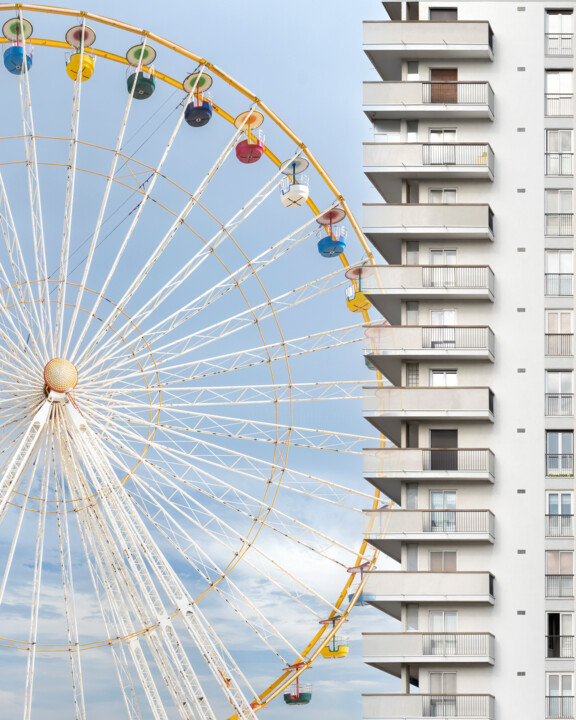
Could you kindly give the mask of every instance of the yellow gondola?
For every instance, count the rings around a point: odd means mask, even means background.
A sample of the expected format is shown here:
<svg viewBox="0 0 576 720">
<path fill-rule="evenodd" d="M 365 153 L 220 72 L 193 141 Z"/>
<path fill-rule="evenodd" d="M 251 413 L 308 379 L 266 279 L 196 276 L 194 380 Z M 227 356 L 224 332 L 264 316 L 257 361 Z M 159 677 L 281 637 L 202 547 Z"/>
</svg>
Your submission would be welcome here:
<svg viewBox="0 0 576 720">
<path fill-rule="evenodd" d="M 94 57 L 86 54 L 74 53 L 70 58 L 66 66 L 66 72 L 72 80 L 76 80 L 78 76 L 79 72 L 81 72 L 81 81 L 83 82 L 90 79 L 94 71 L 95 61 Z"/>
</svg>

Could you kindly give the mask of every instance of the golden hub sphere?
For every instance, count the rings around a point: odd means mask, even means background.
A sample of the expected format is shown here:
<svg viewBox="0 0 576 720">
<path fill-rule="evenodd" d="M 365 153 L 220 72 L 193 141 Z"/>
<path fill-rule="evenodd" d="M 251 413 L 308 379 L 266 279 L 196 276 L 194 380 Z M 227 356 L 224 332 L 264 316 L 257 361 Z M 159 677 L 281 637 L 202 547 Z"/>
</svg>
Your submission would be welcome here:
<svg viewBox="0 0 576 720">
<path fill-rule="evenodd" d="M 78 380 L 78 374 L 74 364 L 63 358 L 54 358 L 47 363 L 44 369 L 44 379 L 48 388 L 59 393 L 66 393 L 73 389 L 76 385 Z"/>
</svg>

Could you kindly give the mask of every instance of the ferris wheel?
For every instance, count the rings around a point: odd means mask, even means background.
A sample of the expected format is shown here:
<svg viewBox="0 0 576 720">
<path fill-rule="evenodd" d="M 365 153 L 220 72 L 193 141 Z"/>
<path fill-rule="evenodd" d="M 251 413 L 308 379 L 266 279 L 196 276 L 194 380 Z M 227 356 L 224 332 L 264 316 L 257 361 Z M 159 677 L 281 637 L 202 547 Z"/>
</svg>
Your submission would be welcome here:
<svg viewBox="0 0 576 720">
<path fill-rule="evenodd" d="M 3 4 L 1 10 L 4 104 L 0 114 L 0 660 L 7 686 L 3 696 L 4 716 L 43 720 L 48 705 L 80 720 L 120 707 L 129 720 L 249 718 L 279 695 L 287 705 L 307 704 L 313 696 L 308 681 L 316 664 L 347 657 L 344 622 L 363 591 L 364 571 L 374 566 L 375 552 L 361 542 L 361 509 L 379 507 L 380 499 L 361 481 L 360 450 L 375 439 L 361 434 L 357 402 L 367 378 L 357 360 L 370 305 L 357 286 L 358 268 L 374 260 L 341 194 L 303 142 L 264 103 L 216 66 L 159 36 L 107 18 L 50 6 Z"/>
</svg>

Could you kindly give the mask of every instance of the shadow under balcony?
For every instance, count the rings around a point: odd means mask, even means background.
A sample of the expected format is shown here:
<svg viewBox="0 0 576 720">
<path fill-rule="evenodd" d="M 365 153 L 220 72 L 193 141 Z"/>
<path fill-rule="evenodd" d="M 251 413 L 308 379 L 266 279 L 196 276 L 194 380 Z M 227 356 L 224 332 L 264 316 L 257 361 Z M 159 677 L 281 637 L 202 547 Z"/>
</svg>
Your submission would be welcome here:
<svg viewBox="0 0 576 720">
<path fill-rule="evenodd" d="M 485 448 L 379 448 L 377 449 L 365 449 L 363 455 L 363 474 L 366 480 L 395 502 L 401 505 L 401 488 L 403 482 L 442 482 L 449 481 L 494 482 L 495 460 L 493 452 Z"/>
<path fill-rule="evenodd" d="M 410 326 L 372 325 L 364 328 L 363 348 L 365 357 L 394 385 L 401 385 L 402 365 L 403 361 L 436 360 L 470 360 L 494 362 L 494 334 L 488 326 Z"/>
<path fill-rule="evenodd" d="M 368 543 L 395 560 L 400 561 L 402 544 L 408 542 L 437 542 L 448 543 L 481 542 L 494 544 L 494 514 L 488 510 L 396 510 L 385 509 L 363 511 L 363 534 Z"/>
<path fill-rule="evenodd" d="M 455 300 L 494 301 L 494 274 L 489 266 L 421 265 L 382 265 L 362 267 L 358 280 L 358 289 L 365 294 L 374 306 L 388 321 L 392 325 L 400 325 L 402 302 L 413 300 Z"/>
<path fill-rule="evenodd" d="M 452 61 L 469 60 L 493 61 L 493 32 L 488 21 L 364 21 L 363 26 L 363 49 L 380 76 L 385 80 L 399 80 L 401 76 L 401 64 L 403 60 L 448 60 Z"/>
<path fill-rule="evenodd" d="M 423 82 L 419 81 L 383 82 L 368 81 L 363 83 L 363 110 L 369 119 L 415 119 L 419 120 L 450 119 L 494 119 L 494 94 L 489 83 L 484 81 L 468 82 Z"/>
<path fill-rule="evenodd" d="M 398 265 L 402 263 L 401 244 L 398 240 L 445 240 L 494 241 L 494 216 L 489 204 L 435 203 L 372 203 L 363 205 L 363 231 L 372 243 L 388 263 Z"/>
<path fill-rule="evenodd" d="M 363 171 L 386 201 L 396 203 L 401 201 L 402 182 L 409 179 L 428 180 L 442 180 L 452 182 L 461 180 L 494 181 L 494 154 L 489 144 L 485 143 L 383 143 L 373 142 L 363 144 Z"/>
<path fill-rule="evenodd" d="M 457 720 L 495 720 L 495 696 L 479 694 L 470 695 L 460 694 L 431 694 L 415 693 L 413 694 L 362 694 L 362 720 L 420 720 L 431 717 L 440 718 L 449 718 Z"/>
<path fill-rule="evenodd" d="M 394 445 L 400 446 L 402 424 L 407 421 L 436 422 L 445 421 L 449 422 L 480 421 L 494 422 L 494 396 L 489 387 L 386 387 L 369 386 L 363 388 L 363 409 L 364 417 L 375 426 L 377 430 L 391 440 Z"/>
<path fill-rule="evenodd" d="M 457 571 L 451 572 L 411 571 L 371 571 L 363 591 L 363 601 L 397 619 L 401 619 L 401 608 L 404 603 L 451 603 L 494 604 L 494 577 L 491 573 L 482 571 L 472 572 Z"/>
<path fill-rule="evenodd" d="M 414 665 L 471 664 L 494 665 L 495 637 L 489 633 L 433 633 L 407 632 L 405 633 L 363 633 L 363 662 L 400 678 L 401 666 L 407 664 Z"/>
</svg>

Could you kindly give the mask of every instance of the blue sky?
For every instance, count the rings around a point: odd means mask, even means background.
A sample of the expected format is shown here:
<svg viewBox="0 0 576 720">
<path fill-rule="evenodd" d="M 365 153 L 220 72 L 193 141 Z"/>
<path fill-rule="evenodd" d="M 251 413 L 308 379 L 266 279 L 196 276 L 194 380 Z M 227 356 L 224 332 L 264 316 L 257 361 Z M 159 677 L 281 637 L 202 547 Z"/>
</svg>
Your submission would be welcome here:
<svg viewBox="0 0 576 720">
<path fill-rule="evenodd" d="M 361 81 L 376 78 L 361 49 L 361 20 L 381 19 L 385 13 L 377 0 L 294 0 L 289 4 L 271 0 L 256 0 L 248 4 L 221 0 L 199 3 L 184 2 L 144 3 L 131 0 L 120 3 L 107 0 L 94 0 L 88 8 L 92 12 L 110 16 L 153 31 L 189 48 L 221 68 L 252 91 L 290 125 L 317 157 L 340 189 L 359 219 L 362 202 L 373 198 L 369 184 L 361 172 L 361 142 L 369 138 L 369 124 L 361 110 Z M 282 720 L 296 716 L 303 719 L 340 720 L 361 716 L 360 693 L 393 690 L 397 686 L 390 679 L 362 665 L 359 632 L 395 627 L 385 617 L 369 608 L 357 608 L 346 630 L 351 639 L 351 657 L 342 661 L 318 663 L 306 679 L 315 685 L 314 701 L 308 708 L 286 708 L 279 702 L 262 714 Z M 354 378 L 366 376 L 360 350 L 357 345 L 345 356 L 348 363 L 358 362 L 359 371 L 347 366 L 343 376 Z M 356 473 L 358 466 L 348 461 L 339 468 L 334 466 L 331 471 L 343 483 L 350 468 Z M 95 126 L 108 118 L 108 108 L 95 105 Z M 371 433 L 369 429 L 342 417 L 352 431 Z M 294 638 L 307 637 L 307 632 L 296 626 Z M 360 534 L 360 522 L 348 535 Z M 243 658 L 247 664 L 254 662 L 244 651 Z M 332 322 L 328 308 L 326 321 Z M 92 102 L 86 92 L 86 105 Z M 194 156 L 185 159 L 193 165 Z M 387 567 L 384 559 L 378 567 Z M 311 415 L 309 425 L 316 421 Z M 267 228 L 258 226 L 259 233 Z M 60 711 L 53 705 L 55 715 Z"/>
</svg>

